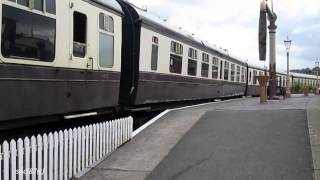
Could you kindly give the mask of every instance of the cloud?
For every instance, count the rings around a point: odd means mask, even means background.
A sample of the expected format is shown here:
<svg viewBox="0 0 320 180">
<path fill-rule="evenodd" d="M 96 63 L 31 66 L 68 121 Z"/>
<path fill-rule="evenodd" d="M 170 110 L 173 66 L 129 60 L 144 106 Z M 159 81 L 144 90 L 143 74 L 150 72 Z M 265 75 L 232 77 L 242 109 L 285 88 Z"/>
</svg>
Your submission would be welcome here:
<svg viewBox="0 0 320 180">
<path fill-rule="evenodd" d="M 156 1 L 144 0 L 129 0 L 133 3 L 140 7 L 147 6 L 149 12 L 164 19 L 167 19 L 169 23 L 195 34 L 198 37 L 211 43 L 229 50 L 233 54 L 243 59 L 248 59 L 251 64 L 260 65 L 268 64 L 268 60 L 266 63 L 258 61 L 258 26 L 260 1 L 254 0 L 238 1 L 240 0 L 196 0 L 177 0 L 173 1 L 167 0 Z M 277 43 L 277 54 L 278 66 L 282 69 L 286 69 L 286 53 L 283 42 L 287 35 L 293 40 L 292 53 L 291 59 L 292 63 L 292 68 L 300 68 L 314 65 L 312 56 L 317 56 L 320 51 L 320 36 L 317 32 L 320 26 L 320 0 L 309 0 L 305 1 L 297 0 L 279 0 L 274 2 L 274 9 L 278 16 Z"/>
</svg>

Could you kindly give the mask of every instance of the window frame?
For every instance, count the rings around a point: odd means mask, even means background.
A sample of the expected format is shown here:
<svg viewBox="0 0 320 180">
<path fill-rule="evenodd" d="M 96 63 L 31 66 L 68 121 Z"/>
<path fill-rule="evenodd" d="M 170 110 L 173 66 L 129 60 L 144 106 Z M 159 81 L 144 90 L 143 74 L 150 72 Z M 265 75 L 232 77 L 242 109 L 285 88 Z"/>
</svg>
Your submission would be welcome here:
<svg viewBox="0 0 320 180">
<path fill-rule="evenodd" d="M 233 63 L 231 63 L 230 70 L 231 68 L 230 72 L 231 72 L 230 76 L 230 80 L 231 82 L 235 82 L 236 78 L 236 65 Z"/>
<path fill-rule="evenodd" d="M 97 58 L 98 56 L 98 61 L 97 66 L 98 64 L 98 69 L 105 70 L 109 70 L 115 68 L 115 36 L 115 19 L 111 14 L 104 12 L 100 11 L 99 13 L 98 11 L 98 43 L 97 41 L 98 46 L 98 50 Z M 100 64 L 100 33 L 102 33 L 113 37 L 113 66 L 111 67 L 102 67 Z M 105 19 L 106 15 L 107 16 L 112 18 L 113 22 L 113 32 L 107 31 L 105 28 L 103 29 L 100 28 L 100 14 L 103 14 Z"/>
<path fill-rule="evenodd" d="M 204 78 L 209 78 L 210 64 L 209 66 L 210 58 L 209 54 L 208 54 L 204 52 L 202 54 L 201 70 L 201 77 Z M 204 70 L 203 66 L 206 66 L 208 69 L 206 74 L 204 76 Z"/>
<path fill-rule="evenodd" d="M 211 78 L 213 79 L 217 79 L 215 80 L 219 79 L 219 68 L 220 64 L 219 66 L 220 62 L 219 64 L 219 58 L 214 56 L 212 58 L 212 67 L 211 65 L 212 71 L 211 77 L 212 76 Z M 217 71 L 217 76 L 215 77 L 213 76 L 214 70 L 215 67 Z"/>
<path fill-rule="evenodd" d="M 55 64 L 57 60 L 57 18 L 56 14 L 53 14 L 45 12 L 40 11 L 35 9 L 30 9 L 29 7 L 19 4 L 16 0 L 15 2 L 7 0 L 3 0 L 5 1 L 2 1 L 2 6 L 5 5 L 16 8 L 20 10 L 22 10 L 42 16 L 54 19 L 56 21 L 55 38 L 55 56 L 53 60 L 49 62 L 41 61 L 37 61 L 29 60 L 22 58 L 21 59 L 15 58 L 7 58 L 3 56 L 1 52 L 0 53 L 0 58 L 4 63 L 13 64 L 21 64 L 32 65 L 49 66 L 53 66 L 54 62 Z M 0 39 L 2 39 L 2 35 L 1 33 Z M 2 23 L 2 17 L 1 19 L 1 25 Z M 1 42 L 0 44 L 0 48 L 2 48 L 1 46 Z"/>
<path fill-rule="evenodd" d="M 224 75 L 223 80 L 226 81 L 230 81 L 230 74 L 229 76 L 230 70 L 230 62 L 226 60 L 225 62 L 224 60 Z"/>
<path fill-rule="evenodd" d="M 196 77 L 198 74 L 198 51 L 195 49 L 191 47 L 188 50 L 188 59 L 187 74 L 189 76 Z M 189 71 L 190 63 L 191 62 L 196 64 L 195 70 L 195 74 L 191 74 Z"/>
<path fill-rule="evenodd" d="M 159 38 L 156 36 L 152 36 L 151 51 L 151 56 L 150 67 L 151 71 L 158 71 L 159 55 Z M 156 67 L 154 70 L 152 65 L 154 63 L 152 63 L 153 61 L 153 48 L 154 46 L 157 47 L 157 56 L 156 63 Z"/>
<path fill-rule="evenodd" d="M 170 54 L 169 59 L 170 57 L 169 62 L 169 71 L 171 74 L 180 75 L 182 74 L 183 62 L 183 47 L 182 43 L 180 43 L 176 41 L 172 40 L 170 44 Z M 172 70 L 171 65 L 171 61 L 172 57 L 173 59 L 177 57 L 178 59 L 179 57 L 179 61 L 181 58 L 181 68 L 180 72 L 174 72 L 170 70 Z"/>
<path fill-rule="evenodd" d="M 241 81 L 241 69 L 240 65 L 236 65 L 236 82 L 240 83 Z"/>
</svg>

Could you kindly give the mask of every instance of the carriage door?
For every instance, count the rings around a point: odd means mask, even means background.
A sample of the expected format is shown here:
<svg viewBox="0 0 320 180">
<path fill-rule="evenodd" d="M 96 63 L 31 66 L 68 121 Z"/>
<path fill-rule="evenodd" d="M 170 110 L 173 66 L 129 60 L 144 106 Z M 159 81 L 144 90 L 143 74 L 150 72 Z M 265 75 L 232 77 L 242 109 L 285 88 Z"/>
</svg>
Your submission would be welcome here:
<svg viewBox="0 0 320 180">
<path fill-rule="evenodd" d="M 91 38 L 90 37 L 90 22 L 91 21 L 89 14 L 88 5 L 84 1 L 78 0 L 70 1 L 70 27 L 71 25 L 70 32 L 70 66 L 74 68 L 85 69 L 93 69 L 94 61 L 93 55 L 91 51 L 89 46 Z"/>
</svg>

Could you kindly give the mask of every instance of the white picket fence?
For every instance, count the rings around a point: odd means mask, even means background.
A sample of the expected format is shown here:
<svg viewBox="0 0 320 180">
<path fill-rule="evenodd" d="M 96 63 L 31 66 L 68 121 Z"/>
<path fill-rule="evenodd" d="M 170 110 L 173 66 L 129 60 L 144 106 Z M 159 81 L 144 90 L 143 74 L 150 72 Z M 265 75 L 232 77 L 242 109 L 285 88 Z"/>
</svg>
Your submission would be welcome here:
<svg viewBox="0 0 320 180">
<path fill-rule="evenodd" d="M 46 134 L 34 136 L 30 138 L 26 137 L 25 139 L 11 140 L 10 143 L 6 141 L 0 146 L 0 180 L 66 180 L 77 177 L 90 169 L 120 146 L 131 139 L 133 128 L 133 119 L 131 117 L 121 119 L 72 129 Z"/>
</svg>

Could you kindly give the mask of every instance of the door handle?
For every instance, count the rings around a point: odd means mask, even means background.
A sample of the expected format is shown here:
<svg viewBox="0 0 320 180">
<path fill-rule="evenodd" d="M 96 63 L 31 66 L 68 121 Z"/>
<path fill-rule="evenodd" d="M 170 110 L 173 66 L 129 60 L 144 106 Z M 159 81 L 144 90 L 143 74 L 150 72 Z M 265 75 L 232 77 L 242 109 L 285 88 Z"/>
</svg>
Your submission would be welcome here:
<svg viewBox="0 0 320 180">
<path fill-rule="evenodd" d="M 89 57 L 87 64 L 87 69 L 90 69 L 90 66 L 92 71 L 93 69 L 93 61 L 94 61 L 92 57 Z"/>
</svg>

